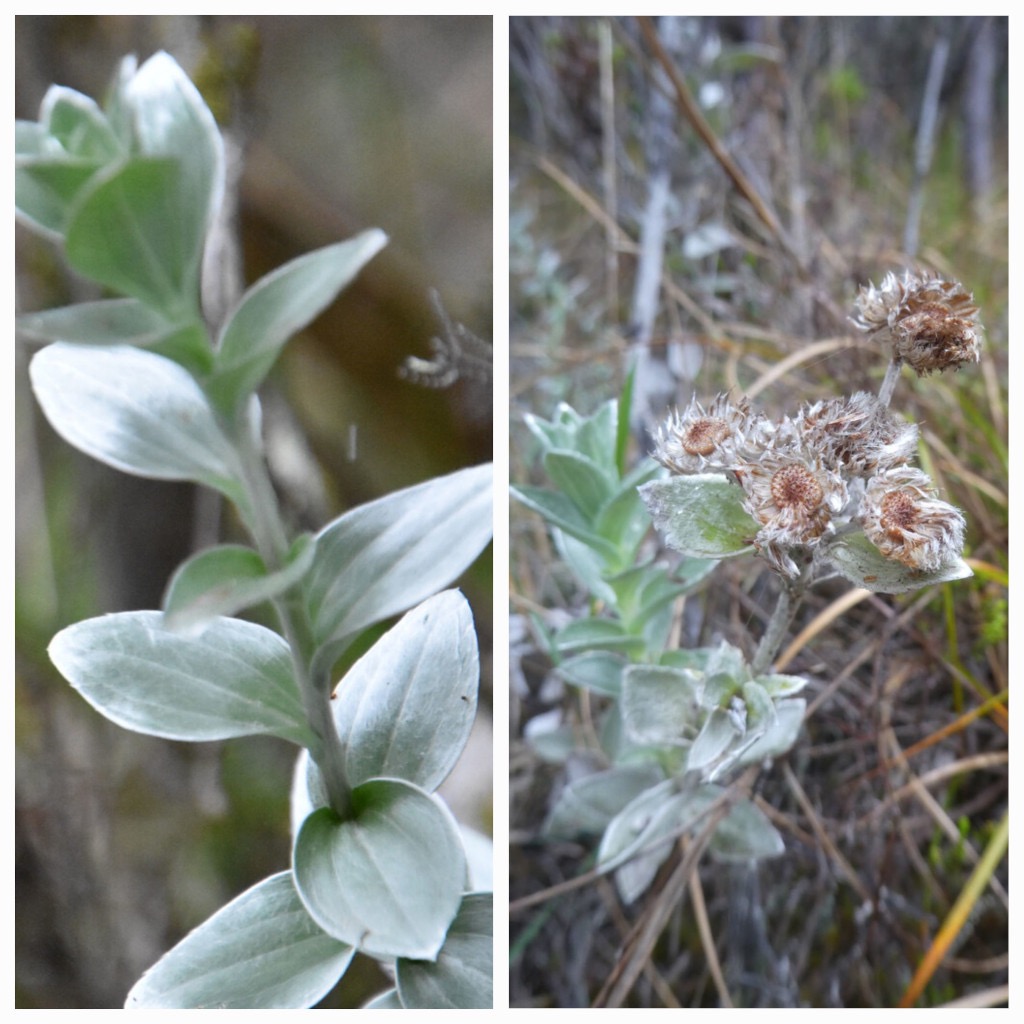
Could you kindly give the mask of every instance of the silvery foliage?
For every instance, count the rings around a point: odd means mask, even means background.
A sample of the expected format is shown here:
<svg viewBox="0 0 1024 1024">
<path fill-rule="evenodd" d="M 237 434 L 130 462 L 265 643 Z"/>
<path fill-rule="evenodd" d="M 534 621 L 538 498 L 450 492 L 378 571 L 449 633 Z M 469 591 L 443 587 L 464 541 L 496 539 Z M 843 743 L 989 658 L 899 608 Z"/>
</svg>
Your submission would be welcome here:
<svg viewBox="0 0 1024 1024">
<path fill-rule="evenodd" d="M 41 408 L 58 434 L 85 453 L 128 474 L 206 484 L 232 501 L 254 545 L 219 545 L 197 553 L 174 573 L 161 610 L 116 613 L 70 625 L 54 636 L 48 651 L 58 669 L 92 707 L 126 729 L 170 739 L 200 741 L 269 733 L 301 748 L 292 793 L 292 864 L 244 892 L 195 929 L 145 973 L 127 996 L 128 1007 L 303 1008 L 313 1006 L 336 985 L 358 951 L 383 961 L 396 983 L 372 1005 L 418 1008 L 490 1007 L 492 919 L 489 866 L 479 855 L 479 838 L 462 831 L 435 792 L 465 747 L 476 711 L 480 659 L 469 604 L 451 585 L 490 540 L 492 472 L 487 464 L 431 480 L 350 510 L 314 534 L 288 538 L 265 468 L 257 391 L 287 340 L 313 320 L 388 241 L 378 229 L 299 257 L 252 285 L 212 339 L 199 309 L 203 248 L 224 187 L 223 145 L 214 118 L 175 60 L 161 52 L 143 63 L 123 61 L 104 108 L 75 90 L 52 86 L 35 121 L 16 124 L 16 206 L 23 223 L 61 246 L 72 269 L 106 288 L 111 297 L 20 317 L 20 332 L 43 346 L 31 360 L 30 377 Z M 337 682 L 332 666 L 367 627 L 400 617 Z M 234 616 L 266 601 L 275 608 L 280 632 Z"/>
</svg>

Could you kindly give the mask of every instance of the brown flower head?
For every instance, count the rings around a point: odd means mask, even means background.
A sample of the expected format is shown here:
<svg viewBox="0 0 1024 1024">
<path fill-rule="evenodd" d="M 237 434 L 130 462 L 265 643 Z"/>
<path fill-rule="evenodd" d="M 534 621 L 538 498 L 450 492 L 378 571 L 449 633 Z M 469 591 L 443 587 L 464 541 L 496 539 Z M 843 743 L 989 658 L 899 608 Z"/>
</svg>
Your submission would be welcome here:
<svg viewBox="0 0 1024 1024">
<path fill-rule="evenodd" d="M 846 485 L 839 473 L 827 464 L 820 453 L 800 444 L 789 427 L 790 421 L 784 421 L 776 442 L 757 459 L 736 468 L 734 472 L 745 493 L 744 509 L 761 525 L 754 542 L 758 551 L 778 573 L 791 577 L 798 576 L 799 570 L 789 552 L 794 548 L 809 548 L 834 529 L 832 520 L 845 506 L 848 496 Z"/>
<path fill-rule="evenodd" d="M 977 320 L 978 309 L 971 296 L 959 282 L 949 281 L 929 272 L 908 270 L 900 277 L 890 272 L 877 288 L 870 284 L 860 290 L 856 301 L 857 313 L 851 320 L 859 330 L 893 342 L 893 359 L 906 362 L 920 375 L 950 368 L 957 368 L 966 362 L 977 362 L 980 357 L 981 327 Z"/>
<path fill-rule="evenodd" d="M 868 477 L 882 469 L 907 462 L 913 453 L 917 442 L 917 428 L 880 406 L 875 396 L 859 391 L 848 398 L 839 398 L 822 401 L 803 407 L 795 421 L 801 432 L 805 447 L 821 452 L 825 461 L 846 474 L 859 477 Z"/>
<path fill-rule="evenodd" d="M 653 457 L 673 472 L 679 474 L 690 474 L 708 471 L 730 471 L 741 457 L 741 451 L 756 450 L 766 442 L 770 432 L 770 426 L 762 415 L 752 413 L 746 398 L 733 405 L 724 395 L 718 395 L 706 410 L 693 398 L 684 413 L 675 412 L 659 429 Z"/>
<path fill-rule="evenodd" d="M 861 505 L 859 518 L 865 534 L 884 556 L 917 570 L 933 572 L 961 555 L 965 522 L 960 511 L 935 497 L 933 485 L 927 475 L 914 467 L 900 466 L 880 472 L 868 482 Z"/>
</svg>

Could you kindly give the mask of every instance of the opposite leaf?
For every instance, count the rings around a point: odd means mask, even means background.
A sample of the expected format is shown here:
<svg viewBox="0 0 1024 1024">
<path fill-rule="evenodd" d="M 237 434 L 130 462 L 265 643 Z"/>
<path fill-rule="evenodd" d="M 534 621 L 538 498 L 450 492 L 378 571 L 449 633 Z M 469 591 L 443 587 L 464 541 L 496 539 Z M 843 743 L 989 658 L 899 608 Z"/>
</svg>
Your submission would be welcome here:
<svg viewBox="0 0 1024 1024">
<path fill-rule="evenodd" d="M 927 586 L 962 579 L 972 575 L 972 570 L 963 559 L 958 557 L 936 570 L 928 572 L 911 569 L 899 562 L 885 557 L 862 532 L 837 537 L 820 550 L 819 556 L 831 561 L 846 578 L 857 585 L 877 593 L 905 593 Z"/>
<path fill-rule="evenodd" d="M 369 260 L 386 244 L 387 235 L 374 228 L 350 240 L 300 256 L 260 280 L 247 291 L 225 325 L 218 343 L 214 369 L 209 386 L 211 395 L 226 408 L 234 408 L 241 399 L 258 388 L 286 342 L 321 313 Z"/>
<path fill-rule="evenodd" d="M 485 464 L 456 472 L 388 495 L 349 511 L 323 529 L 317 539 L 318 556 L 306 582 L 307 601 L 318 644 L 334 646 L 368 626 L 410 608 L 452 582 L 472 563 L 489 541 L 492 533 L 492 465 Z"/>
<path fill-rule="evenodd" d="M 270 876 L 235 899 L 194 930 L 144 974 L 127 995 L 126 1009 L 265 1009 L 310 1008 L 325 996 L 347 969 L 356 950 L 324 933 L 311 919 L 296 892 L 290 871 Z"/>
<path fill-rule="evenodd" d="M 244 501 L 233 447 L 219 427 L 205 395 L 187 371 L 167 358 L 132 347 L 96 348 L 57 343 L 38 351 L 30 365 L 30 375 L 35 393 L 51 425 L 70 444 L 94 458 L 123 471 L 145 477 L 169 480 L 192 480 L 216 488 L 240 504 Z"/>
<path fill-rule="evenodd" d="M 175 60 L 165 52 L 157 52 L 131 74 L 123 67 L 124 78 L 116 95 L 120 111 L 129 124 L 134 145 L 146 156 L 168 156 L 179 162 L 182 171 L 175 203 L 182 211 L 181 235 L 196 239 L 195 257 L 200 257 L 207 228 L 222 197 L 224 185 L 224 163 L 223 144 L 216 121 L 196 87 Z"/>
<path fill-rule="evenodd" d="M 493 898 L 491 893 L 468 893 L 463 899 L 458 913 L 451 925 L 438 959 L 433 963 L 420 960 L 398 959 L 396 973 L 397 985 L 402 1004 L 407 1009 L 490 1009 L 493 1004 L 492 977 L 493 953 Z"/>
<path fill-rule="evenodd" d="M 198 320 L 198 285 L 203 236 L 183 193 L 183 163 L 166 157 L 138 157 L 99 172 L 80 196 L 67 224 L 66 253 L 69 264 L 78 272 L 119 293 L 133 297 L 158 310 L 172 320 Z"/>
<path fill-rule="evenodd" d="M 331 704 L 343 750 L 348 783 L 354 786 L 375 777 L 402 778 L 431 793 L 452 770 L 467 741 L 476 712 L 479 666 L 476 638 L 468 602 L 458 591 L 447 591 L 427 600 L 408 613 L 352 666 L 340 682 Z"/>
<path fill-rule="evenodd" d="M 639 490 L 656 527 L 670 547 L 692 557 L 705 558 L 724 558 L 752 551 L 752 540 L 758 530 L 758 525 L 742 507 L 742 491 L 721 475 L 706 474 L 690 476 L 676 476 L 643 484 Z"/>
<path fill-rule="evenodd" d="M 269 573 L 260 555 L 253 549 L 240 545 L 221 545 L 199 552 L 180 566 L 170 580 L 163 604 L 166 624 L 169 629 L 182 632 L 193 631 L 219 616 L 230 615 L 278 596 L 296 584 L 310 568 L 315 558 L 315 542 L 305 534 L 294 543 L 286 565 L 277 572 Z"/>
<path fill-rule="evenodd" d="M 664 744 L 678 744 L 691 738 L 698 723 L 698 701 L 701 682 L 699 674 L 687 669 L 678 669 L 662 666 L 635 664 L 625 668 L 622 681 L 622 711 L 625 728 L 630 738 L 639 743 Z"/>
<path fill-rule="evenodd" d="M 374 956 L 435 960 L 459 906 L 468 870 L 455 823 L 445 806 L 413 785 L 395 780 L 375 780 L 352 789 L 353 819 L 343 821 L 329 808 L 318 809 L 305 820 L 294 843 L 293 862 L 296 886 L 310 914 L 324 930 Z"/>
<path fill-rule="evenodd" d="M 236 619 L 217 619 L 198 637 L 188 637 L 166 630 L 160 612 L 142 611 L 112 614 L 79 622 L 59 632 L 48 647 L 51 660 L 65 677 L 97 711 L 124 728 L 169 739 L 201 741 L 270 733 L 306 746 L 313 742 L 293 680 L 290 653 L 285 640 L 266 628 Z"/>
<path fill-rule="evenodd" d="M 38 341 L 49 342 L 59 341 L 95 345 L 132 345 L 149 348 L 180 330 L 149 307 L 135 299 L 102 299 L 18 316 L 16 322 L 18 331 Z"/>
</svg>

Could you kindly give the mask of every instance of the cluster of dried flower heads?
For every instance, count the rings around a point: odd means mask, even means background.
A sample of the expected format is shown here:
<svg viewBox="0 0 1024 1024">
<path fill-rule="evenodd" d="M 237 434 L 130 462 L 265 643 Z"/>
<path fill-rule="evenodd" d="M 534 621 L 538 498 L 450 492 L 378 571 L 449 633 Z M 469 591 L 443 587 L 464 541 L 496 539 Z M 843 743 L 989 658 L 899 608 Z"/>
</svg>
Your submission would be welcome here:
<svg viewBox="0 0 1024 1024">
<path fill-rule="evenodd" d="M 965 523 L 960 511 L 937 498 L 928 476 L 909 464 L 917 446 L 917 426 L 888 411 L 886 399 L 860 391 L 852 396 L 807 404 L 793 416 L 774 421 L 751 409 L 748 399 L 733 401 L 721 394 L 705 408 L 694 397 L 685 411 L 673 413 L 659 431 L 653 456 L 675 474 L 722 473 L 742 487 L 744 509 L 759 526 L 752 543 L 775 571 L 791 579 L 799 576 L 824 538 L 859 527 L 883 556 L 916 571 L 932 572 L 961 556 Z M 855 326 L 875 337 L 891 341 L 893 368 L 906 362 L 921 375 L 979 359 L 980 328 L 972 298 L 959 284 L 909 270 L 901 278 L 889 273 L 879 289 L 869 285 L 858 295 Z"/>
</svg>

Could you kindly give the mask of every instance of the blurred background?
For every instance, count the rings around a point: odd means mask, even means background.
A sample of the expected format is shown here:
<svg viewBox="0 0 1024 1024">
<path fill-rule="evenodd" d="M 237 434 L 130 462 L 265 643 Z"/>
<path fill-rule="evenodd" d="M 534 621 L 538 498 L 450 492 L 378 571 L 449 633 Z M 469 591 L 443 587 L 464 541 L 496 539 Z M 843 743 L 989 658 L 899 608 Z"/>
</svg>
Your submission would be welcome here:
<svg viewBox="0 0 1024 1024">
<path fill-rule="evenodd" d="M 488 17 L 18 17 L 15 21 L 16 117 L 35 121 L 47 86 L 56 82 L 100 99 L 122 56 L 168 50 L 196 82 L 221 124 L 239 174 L 233 194 L 240 275 L 247 284 L 297 255 L 378 226 L 391 241 L 329 310 L 288 346 L 263 394 L 270 460 L 296 530 L 317 528 L 349 507 L 437 475 L 491 460 L 492 140 L 492 20 Z M 16 1005 L 23 1007 L 119 1007 L 135 979 L 182 935 L 242 890 L 288 864 L 287 797 L 295 748 L 268 738 L 199 745 L 168 743 L 127 733 L 97 715 L 55 674 L 44 652 L 53 633 L 71 622 L 108 611 L 158 607 L 168 576 L 197 546 L 238 538 L 235 523 L 193 488 L 126 477 L 81 456 L 54 436 L 32 401 L 26 374 L 29 346 L 17 354 L 16 709 Z M 489 551 L 459 584 L 471 602 L 480 639 L 483 678 L 479 722 L 462 763 L 443 791 L 461 822 L 491 833 L 491 573 Z M 53 246 L 16 227 L 17 309 L 33 311 L 94 297 L 89 285 L 70 276 Z M 407 357 L 432 358 L 431 339 L 446 333 L 429 295 L 435 289 L 447 316 L 483 341 L 474 368 L 444 389 L 399 374 Z M 358 961 L 323 1006 L 357 1005 L 384 984 L 371 961 Z"/>
<path fill-rule="evenodd" d="M 967 518 L 972 579 L 895 598 L 873 595 L 837 618 L 842 583 L 813 592 L 790 636 L 830 610 L 787 654 L 787 671 L 810 676 L 809 715 L 799 742 L 755 787 L 786 839 L 786 854 L 755 868 L 702 865 L 703 910 L 686 900 L 675 908 L 626 1004 L 640 1006 L 894 1006 L 1007 808 L 1007 324 L 1008 320 L 1007 25 L 1006 18 L 676 17 L 649 19 L 512 17 L 510 45 L 511 479 L 545 485 L 524 415 L 552 418 L 560 401 L 587 415 L 620 392 L 629 365 L 637 364 L 633 458 L 650 451 L 650 429 L 672 407 L 734 388 L 772 416 L 795 412 L 800 403 L 879 388 L 888 355 L 855 338 L 847 320 L 859 287 L 919 262 L 973 290 L 987 334 L 981 364 L 923 380 L 904 370 L 892 406 L 922 427 L 919 462 Z M 531 616 L 550 626 L 580 611 L 588 597 L 557 556 L 539 518 L 513 503 L 511 514 L 510 900 L 512 1006 L 589 1006 L 618 968 L 627 937 L 653 912 L 657 892 L 626 907 L 603 879 L 516 910 L 515 901 L 569 881 L 590 866 L 591 847 L 544 839 L 544 816 L 573 766 L 544 757 L 528 738 L 541 721 L 567 727 L 578 737 L 574 767 L 599 757 L 587 740 L 600 728 L 601 701 L 560 684 Z M 999 1002 L 1007 977 L 1007 864 L 1003 860 L 921 999 L 928 1006 L 968 997 Z M 685 600 L 686 626 L 699 647 L 727 640 L 750 654 L 778 591 L 761 561 L 741 557 L 720 564 L 709 587 Z"/>
</svg>

